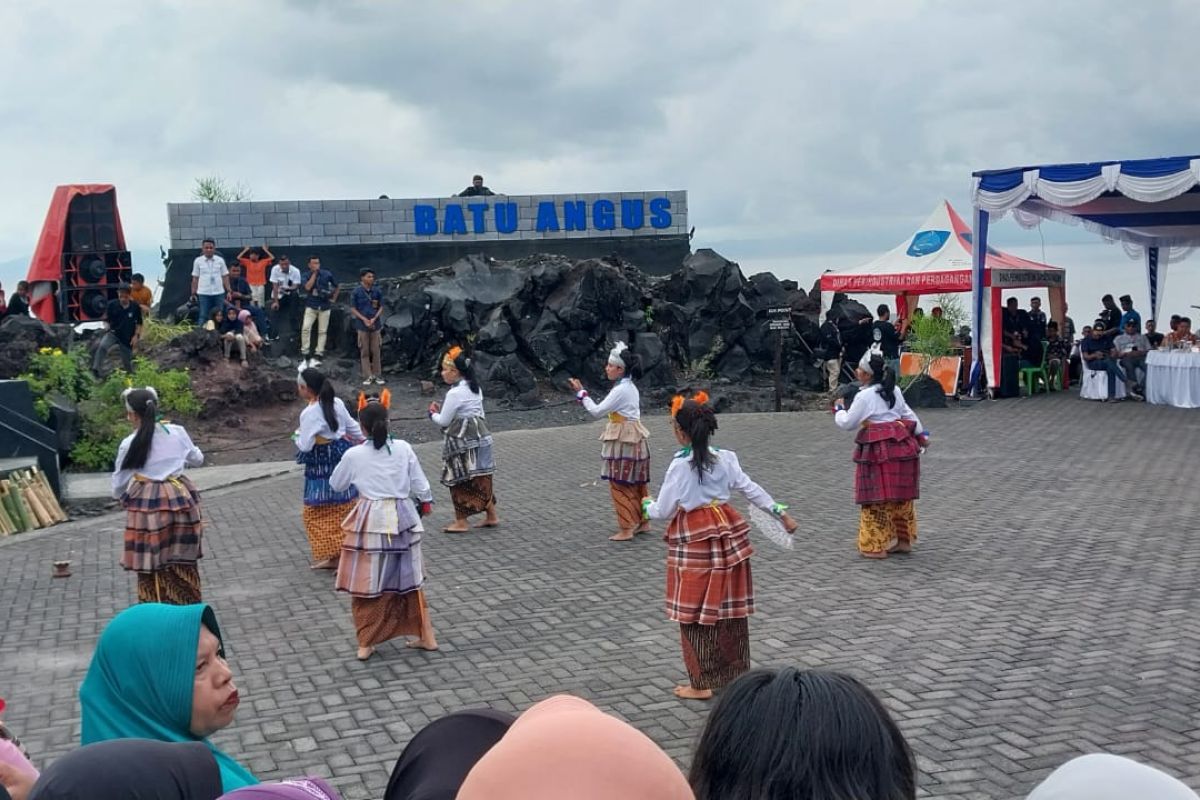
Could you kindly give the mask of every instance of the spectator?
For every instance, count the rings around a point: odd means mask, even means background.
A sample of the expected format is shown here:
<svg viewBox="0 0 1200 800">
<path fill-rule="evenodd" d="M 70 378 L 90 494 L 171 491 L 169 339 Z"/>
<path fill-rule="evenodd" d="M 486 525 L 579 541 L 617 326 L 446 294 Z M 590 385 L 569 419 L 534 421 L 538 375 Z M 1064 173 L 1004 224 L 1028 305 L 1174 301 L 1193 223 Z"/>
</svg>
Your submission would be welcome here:
<svg viewBox="0 0 1200 800">
<path fill-rule="evenodd" d="M 381 345 L 383 305 L 383 298 L 381 290 L 374 286 L 376 276 L 373 270 L 366 268 L 360 271 L 360 285 L 352 292 L 351 305 L 351 313 L 359 347 L 363 385 L 384 384 L 381 365 Z"/>
<path fill-rule="evenodd" d="M 1091 326 L 1085 325 L 1082 329 L 1081 334 L 1081 338 L 1073 343 L 1070 366 L 1072 380 L 1077 381 L 1081 380 L 1083 367 L 1082 362 L 1080 345 L 1086 340 L 1090 339 L 1092 330 Z"/>
<path fill-rule="evenodd" d="M 1027 346 L 1027 354 L 1026 359 L 1036 364 L 1041 364 L 1041 342 L 1047 338 L 1048 321 L 1046 313 L 1041 309 L 1041 297 L 1033 297 L 1030 301 L 1030 308 L 1027 313 L 1028 321 L 1025 338 Z"/>
<path fill-rule="evenodd" d="M 1176 331 L 1179 323 L 1181 319 L 1180 315 L 1175 314 L 1170 317 L 1169 322 L 1169 329 L 1172 333 Z"/>
<path fill-rule="evenodd" d="M 467 775 L 477 762 L 502 739 L 515 720 L 511 714 L 489 709 L 476 709 L 456 712 L 434 720 L 412 736 L 392 771 L 384 796 L 388 800 L 454 800 Z"/>
<path fill-rule="evenodd" d="M 1102 336 L 1111 344 L 1111 339 L 1121 331 L 1120 327 L 1121 311 L 1117 306 L 1111 294 L 1106 294 L 1102 299 L 1103 309 L 1099 314 L 1098 318 L 1103 326 Z"/>
<path fill-rule="evenodd" d="M 145 284 L 145 279 L 143 274 L 139 273 L 134 273 L 131 277 L 131 299 L 140 306 L 144 319 L 150 316 L 153 299 L 152 291 Z"/>
<path fill-rule="evenodd" d="M 1119 328 L 1118 335 L 1125 332 L 1128 322 L 1133 321 L 1135 325 L 1135 329 L 1141 331 L 1142 323 L 1140 313 L 1134 310 L 1131 295 L 1123 295 L 1120 299 L 1120 306 L 1122 313 L 1119 322 Z"/>
<path fill-rule="evenodd" d="M 1019 380 L 1020 368 L 1027 365 L 1024 359 L 1026 351 L 1023 331 L 1015 330 L 1004 335 L 1002 342 L 1002 353 L 998 391 L 1000 397 L 1016 397 L 1020 395 Z"/>
<path fill-rule="evenodd" d="M 222 341 L 225 359 L 230 358 L 232 349 L 236 345 L 239 353 L 242 367 L 248 366 L 243 322 L 238 317 L 239 311 L 235 306 L 230 306 L 225 309 L 225 315 L 218 329 L 219 335 Z"/>
<path fill-rule="evenodd" d="M 109 350 L 114 346 L 118 346 L 125 372 L 129 373 L 133 372 L 132 354 L 138 343 L 143 323 L 141 308 L 132 301 L 130 286 L 122 284 L 118 289 L 118 299 L 110 302 L 107 308 L 105 319 L 106 330 L 95 352 L 92 368 L 97 377 L 103 378 L 102 368 Z"/>
<path fill-rule="evenodd" d="M 31 800 L 128 800 L 132 798 L 153 798 L 157 800 L 213 800 L 222 792 L 221 773 L 212 751 L 202 742 L 164 742 L 141 738 L 129 738 L 95 743 L 78 748 L 55 760 L 47 769 L 28 795 Z"/>
<path fill-rule="evenodd" d="M 944 316 L 944 310 L 939 305 L 932 308 L 930 313 L 931 319 L 936 321 L 938 331 L 950 338 L 953 338 L 953 323 Z"/>
<path fill-rule="evenodd" d="M 1149 343 L 1151 349 L 1158 349 L 1162 344 L 1164 339 L 1164 335 L 1156 331 L 1156 323 L 1154 319 L 1150 319 L 1145 322 L 1145 335 Z"/>
<path fill-rule="evenodd" d="M 818 352 L 823 361 L 826 377 L 827 387 L 830 392 L 835 392 L 838 388 L 841 369 L 843 350 L 840 331 L 835 321 L 835 313 L 832 309 L 826 312 L 825 321 L 819 329 L 819 337 Z"/>
<path fill-rule="evenodd" d="M 331 271 L 321 268 L 319 256 L 311 255 L 308 259 L 309 276 L 304 284 L 304 289 L 307 294 L 301 334 L 300 351 L 308 368 L 318 366 L 324 354 L 332 303 L 336 301 L 340 289 Z M 311 331 L 315 321 L 318 330 L 315 349 L 311 349 Z"/>
<path fill-rule="evenodd" d="M 1074 758 L 1055 770 L 1028 795 L 1026 800 L 1136 800 L 1198 800 L 1198 795 L 1180 781 L 1156 769 L 1124 757 L 1100 753 L 1095 753 Z"/>
<path fill-rule="evenodd" d="M 299 291 L 304 281 L 299 269 L 291 263 L 288 255 L 284 254 L 279 257 L 279 263 L 272 268 L 270 279 L 272 287 L 272 296 L 271 309 L 274 313 L 271 328 L 266 334 L 269 341 L 278 340 L 278 333 L 281 319 L 291 320 L 295 309 Z"/>
<path fill-rule="evenodd" d="M 249 311 L 244 309 L 238 312 L 238 319 L 243 323 L 243 333 L 245 337 L 247 348 L 252 352 L 257 352 L 261 347 L 264 341 Z"/>
<path fill-rule="evenodd" d="M 878 345 L 887 364 L 892 370 L 895 375 L 900 376 L 900 337 L 895 326 L 890 320 L 890 309 L 886 304 L 882 304 L 877 307 L 878 318 L 873 325 L 872 335 L 874 343 Z"/>
<path fill-rule="evenodd" d="M 3 316 L 19 316 L 28 317 L 30 309 L 29 300 L 29 283 L 25 280 L 19 280 L 16 286 L 16 290 L 13 296 L 9 301 L 5 310 Z"/>
<path fill-rule="evenodd" d="M 1197 336 L 1191 332 L 1191 318 L 1180 316 L 1177 324 L 1171 334 L 1166 337 L 1167 349 L 1187 349 L 1197 344 Z"/>
<path fill-rule="evenodd" d="M 1047 373 L 1052 376 L 1058 375 L 1060 387 L 1067 385 L 1062 379 L 1064 375 L 1064 370 L 1069 369 L 1070 358 L 1073 347 L 1073 343 L 1065 337 L 1059 335 L 1059 327 L 1056 321 L 1047 322 L 1046 343 Z"/>
<path fill-rule="evenodd" d="M 251 300 L 259 306 L 265 308 L 265 286 L 268 281 L 267 272 L 275 258 L 264 241 L 260 253 L 259 248 L 248 246 L 243 248 L 236 259 L 244 271 L 245 277 L 251 289 Z"/>
<path fill-rule="evenodd" d="M 1105 329 L 1106 321 L 1098 318 L 1093 325 L 1090 338 L 1083 340 L 1080 345 L 1081 357 L 1086 368 L 1096 371 L 1103 371 L 1107 373 L 1108 379 L 1108 388 L 1106 402 L 1115 398 L 1117 381 L 1127 382 L 1126 376 L 1114 358 L 1115 351 L 1110 339 L 1105 336 Z"/>
<path fill-rule="evenodd" d="M 1076 327 L 1072 318 L 1067 315 L 1068 309 L 1068 305 L 1065 301 L 1063 305 L 1064 321 L 1064 327 L 1062 333 L 1068 341 L 1074 342 L 1076 333 Z"/>
<path fill-rule="evenodd" d="M 857 383 L 857 378 L 854 373 L 854 368 L 870 348 L 872 341 L 872 317 L 867 313 L 860 317 L 842 316 L 838 323 L 842 346 L 842 368 L 839 374 L 839 384 Z"/>
<path fill-rule="evenodd" d="M 254 320 L 257 328 L 262 332 L 269 333 L 270 328 L 265 309 L 253 301 L 253 288 L 241 274 L 242 268 L 240 263 L 234 263 L 229 269 L 230 303 L 239 310 L 247 310 Z"/>
<path fill-rule="evenodd" d="M 784 668 L 754 670 L 741 676 L 722 693 L 709 716 L 694 753 L 689 777 L 696 800 L 826 798 L 865 800 L 913 800 L 916 795 L 916 765 L 907 742 L 886 709 L 869 689 L 853 678 L 842 673 Z"/>
<path fill-rule="evenodd" d="M 213 239 L 207 238 L 202 241 L 202 255 L 196 258 L 193 263 L 191 287 L 191 296 L 198 301 L 198 325 L 209 319 L 212 308 L 220 308 L 229 295 L 228 268 L 223 258 L 215 253 L 215 243 Z"/>
<path fill-rule="evenodd" d="M 1148 338 L 1139 332 L 1139 323 L 1132 318 L 1128 318 L 1123 333 L 1114 338 L 1114 348 L 1120 364 L 1126 376 L 1126 391 L 1137 400 L 1143 400 L 1146 371 L 1145 361 L 1147 353 L 1151 348 Z"/>
<path fill-rule="evenodd" d="M 1002 316 L 1002 334 L 1006 344 L 1013 345 L 1016 340 L 1020 339 L 1024 348 L 1023 340 L 1029 328 L 1028 313 L 1020 308 L 1017 298 L 1010 297 L 1006 299 L 1006 306 Z"/>
<path fill-rule="evenodd" d="M 495 193 L 484 185 L 483 177 L 477 174 L 473 176 L 472 185 L 463 190 L 458 196 L 462 197 L 481 196 L 493 196 Z"/>
</svg>

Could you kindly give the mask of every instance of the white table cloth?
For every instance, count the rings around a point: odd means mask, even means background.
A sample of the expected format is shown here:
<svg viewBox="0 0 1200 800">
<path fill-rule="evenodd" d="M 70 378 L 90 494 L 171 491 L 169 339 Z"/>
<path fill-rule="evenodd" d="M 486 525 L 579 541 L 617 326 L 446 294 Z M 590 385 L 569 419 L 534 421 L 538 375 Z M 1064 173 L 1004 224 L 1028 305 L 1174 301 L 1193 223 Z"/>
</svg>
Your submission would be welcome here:
<svg viewBox="0 0 1200 800">
<path fill-rule="evenodd" d="M 1200 408 L 1200 353 L 1188 352 L 1151 351 L 1147 353 L 1146 364 L 1146 398 L 1149 403 L 1162 404 L 1185 408 Z"/>
</svg>

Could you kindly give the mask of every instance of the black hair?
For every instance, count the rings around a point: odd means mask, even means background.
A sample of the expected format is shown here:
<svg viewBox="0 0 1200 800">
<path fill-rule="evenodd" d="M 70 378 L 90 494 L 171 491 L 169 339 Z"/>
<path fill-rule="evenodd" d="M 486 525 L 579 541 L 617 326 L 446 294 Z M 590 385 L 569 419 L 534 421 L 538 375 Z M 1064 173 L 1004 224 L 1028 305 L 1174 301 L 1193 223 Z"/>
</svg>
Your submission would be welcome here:
<svg viewBox="0 0 1200 800">
<path fill-rule="evenodd" d="M 1191 321 L 1190 317 L 1185 316 L 1181 316 L 1179 320 L 1180 323 L 1186 323 L 1190 326 L 1192 321 Z"/>
<path fill-rule="evenodd" d="M 202 240 L 202 245 L 206 243 L 213 244 L 215 248 L 215 240 L 207 237 Z"/>
<path fill-rule="evenodd" d="M 126 292 L 125 293 L 131 292 L 131 287 L 129 284 L 122 283 L 116 286 L 118 293 Z"/>
<path fill-rule="evenodd" d="M 467 382 L 471 392 L 475 394 L 479 393 L 480 389 L 474 366 L 473 360 L 463 351 L 458 354 L 453 360 L 453 364 L 455 368 Z"/>
<path fill-rule="evenodd" d="M 890 307 L 886 304 L 880 304 L 877 308 L 877 316 L 881 316 L 886 313 L 890 315 Z"/>
<path fill-rule="evenodd" d="M 1058 329 L 1058 324 L 1055 320 L 1050 320 L 1047 325 L 1048 330 L 1050 328 Z"/>
<path fill-rule="evenodd" d="M 630 349 L 626 349 L 621 353 L 620 358 L 625 363 L 624 374 L 634 380 L 640 379 L 643 374 L 642 363 L 640 357 Z"/>
<path fill-rule="evenodd" d="M 912 800 L 916 797 L 916 769 L 913 755 L 901 731 L 875 695 L 858 680 L 840 672 L 786 668 L 753 670 L 739 677 L 718 696 L 694 753 L 689 779 L 697 800 L 791 800 L 795 798 L 824 798 L 828 800 Z"/>
<path fill-rule="evenodd" d="M 1128 302 L 1132 303 L 1132 299 L 1130 295 L 1127 294 L 1120 297 L 1119 300 L 1122 302 Z"/>
<path fill-rule="evenodd" d="M 475 179 L 482 180 L 483 180 L 483 176 L 478 174 L 477 174 L 473 176 L 472 181 L 477 180 Z"/>
<path fill-rule="evenodd" d="M 885 400 L 889 408 L 894 408 L 896 379 L 895 373 L 880 354 L 876 353 L 871 356 L 869 363 L 871 378 L 870 385 L 876 385 L 879 393 Z"/>
<path fill-rule="evenodd" d="M 29 288 L 29 282 L 26 280 L 19 280 L 16 285 L 17 291 L 25 290 Z"/>
<path fill-rule="evenodd" d="M 830 322 L 834 321 L 835 317 L 835 313 L 833 309 L 826 310 L 825 319 L 826 322 Z"/>
<path fill-rule="evenodd" d="M 684 401 L 674 418 L 675 424 L 691 439 L 692 457 L 692 464 L 701 480 L 705 471 L 711 469 L 714 457 L 709 447 L 710 436 L 719 428 L 715 413 L 710 406 L 689 399 Z"/>
<path fill-rule="evenodd" d="M 143 274 L 139 273 L 134 273 L 131 277 L 131 281 L 135 281 L 143 283 L 145 282 L 145 278 Z"/>
<path fill-rule="evenodd" d="M 287 253 L 283 253 L 278 256 L 278 259 L 281 261 L 286 260 L 290 261 L 290 257 Z"/>
<path fill-rule="evenodd" d="M 1102 303 L 1110 302 L 1113 301 L 1113 297 L 1111 294 L 1107 294 L 1102 297 Z"/>
<path fill-rule="evenodd" d="M 368 274 L 375 274 L 375 270 L 371 268 L 367 267 L 359 270 L 360 279 Z"/>
<path fill-rule="evenodd" d="M 335 393 L 332 382 L 320 371 L 311 367 L 303 370 L 300 374 L 300 378 L 310 391 L 316 393 L 324 417 L 330 430 L 336 432 L 339 426 L 338 420 L 334 405 Z"/>
<path fill-rule="evenodd" d="M 1172 314 L 1170 318 L 1170 321 L 1178 321 L 1181 319 L 1180 315 L 1176 314 Z"/>
<path fill-rule="evenodd" d="M 155 394 L 147 389 L 134 389 L 127 394 L 124 399 L 129 408 L 139 419 L 138 427 L 122 462 L 119 466 L 120 470 L 138 469 L 144 466 L 147 460 L 157 420 L 158 405 Z"/>
<path fill-rule="evenodd" d="M 364 432 L 370 437 L 375 449 L 380 449 L 387 444 L 388 436 L 388 424 L 389 418 L 388 409 L 378 402 L 369 402 L 359 411 L 358 421 Z"/>
<path fill-rule="evenodd" d="M 306 262 L 306 263 L 315 260 L 319 261 L 320 259 L 319 255 L 312 254 L 307 257 Z"/>
</svg>

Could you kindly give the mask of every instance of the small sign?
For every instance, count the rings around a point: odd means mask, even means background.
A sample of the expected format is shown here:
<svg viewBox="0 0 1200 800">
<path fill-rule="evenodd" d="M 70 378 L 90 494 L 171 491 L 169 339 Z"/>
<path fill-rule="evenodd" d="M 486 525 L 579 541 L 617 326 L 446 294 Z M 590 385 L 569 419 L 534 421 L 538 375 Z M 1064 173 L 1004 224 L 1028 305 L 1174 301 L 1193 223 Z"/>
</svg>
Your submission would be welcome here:
<svg viewBox="0 0 1200 800">
<path fill-rule="evenodd" d="M 772 308 L 768 309 L 768 316 L 786 316 L 790 317 L 792 311 L 790 307 L 779 307 L 777 308 Z"/>
<path fill-rule="evenodd" d="M 790 319 L 788 320 L 769 320 L 768 325 L 770 330 L 788 330 L 792 328 Z"/>
</svg>

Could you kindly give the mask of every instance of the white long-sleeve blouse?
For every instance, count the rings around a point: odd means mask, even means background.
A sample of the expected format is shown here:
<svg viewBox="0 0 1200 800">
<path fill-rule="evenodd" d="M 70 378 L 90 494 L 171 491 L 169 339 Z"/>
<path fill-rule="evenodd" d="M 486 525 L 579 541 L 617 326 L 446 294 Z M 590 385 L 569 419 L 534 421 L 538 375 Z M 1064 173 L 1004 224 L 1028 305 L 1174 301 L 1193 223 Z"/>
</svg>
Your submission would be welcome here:
<svg viewBox="0 0 1200 800">
<path fill-rule="evenodd" d="M 204 457 L 200 449 L 194 444 L 185 428 L 178 424 L 156 424 L 145 465 L 135 469 L 120 469 L 136 433 L 129 435 L 120 443 L 115 463 L 117 467 L 112 474 L 112 496 L 117 499 L 122 495 L 135 474 L 140 474 L 151 480 L 160 481 L 182 474 L 186 466 L 197 467 L 203 464 Z"/>
<path fill-rule="evenodd" d="M 769 511 L 774 504 L 773 498 L 743 471 L 734 451 L 713 449 L 714 461 L 710 470 L 705 471 L 702 480 L 693 466 L 691 450 L 686 448 L 677 453 L 669 466 L 657 498 L 648 507 L 647 513 L 650 519 L 670 519 L 680 508 L 687 512 L 714 503 L 719 505 L 728 501 L 733 491 L 740 491 L 750 503 Z"/>
<path fill-rule="evenodd" d="M 603 400 L 598 403 L 585 394 L 581 398 L 582 405 L 592 416 L 599 417 L 614 412 L 619 414 L 627 420 L 640 420 L 640 391 L 629 377 L 625 377 L 620 379 Z"/>
<path fill-rule="evenodd" d="M 301 452 L 310 452 L 315 445 L 317 436 L 331 441 L 347 436 L 356 442 L 363 440 L 362 431 L 357 421 L 352 418 L 341 398 L 334 398 L 334 410 L 338 425 L 337 430 L 331 430 L 319 402 L 310 403 L 300 414 L 297 447 Z"/>
<path fill-rule="evenodd" d="M 872 385 L 860 389 L 848 409 L 835 412 L 835 422 L 841 429 L 854 430 L 866 423 L 874 424 L 891 422 L 903 419 L 914 421 L 918 434 L 925 432 L 925 428 L 917 416 L 908 405 L 899 387 L 894 388 L 895 403 L 890 409 L 883 395 L 878 391 L 877 386 Z"/>
<path fill-rule="evenodd" d="M 440 427 L 446 428 L 457 418 L 465 418 L 476 417 L 485 418 L 482 390 L 478 392 L 472 392 L 467 381 L 463 379 L 453 386 L 447 393 L 440 411 L 430 415 L 431 420 Z"/>
<path fill-rule="evenodd" d="M 371 500 L 402 499 L 414 495 L 422 501 L 432 501 L 431 487 L 410 444 L 406 440 L 390 439 L 385 447 L 376 450 L 371 440 L 347 450 L 329 478 L 330 487 L 336 492 L 344 492 L 353 484 L 361 497 Z"/>
</svg>

